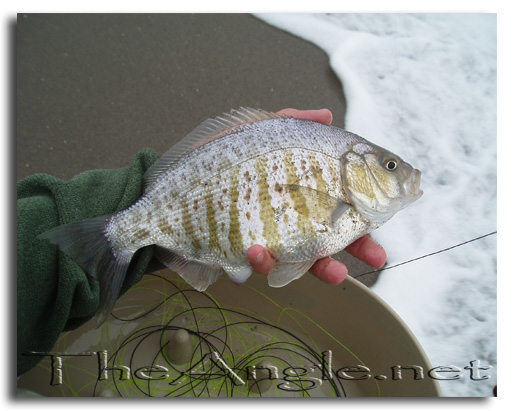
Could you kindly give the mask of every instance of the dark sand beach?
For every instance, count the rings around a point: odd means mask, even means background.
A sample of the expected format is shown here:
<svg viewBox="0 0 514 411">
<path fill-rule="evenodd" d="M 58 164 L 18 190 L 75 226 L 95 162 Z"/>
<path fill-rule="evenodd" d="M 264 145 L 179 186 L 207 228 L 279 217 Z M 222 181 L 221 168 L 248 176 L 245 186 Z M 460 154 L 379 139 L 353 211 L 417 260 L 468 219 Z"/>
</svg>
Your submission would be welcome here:
<svg viewBox="0 0 514 411">
<path fill-rule="evenodd" d="M 88 169 L 122 167 L 128 165 L 133 155 L 143 147 L 151 147 L 160 155 L 204 120 L 241 106 L 245 106 L 275 111 L 288 107 L 303 109 L 329 108 L 334 115 L 333 125 L 344 127 L 345 103 L 340 82 L 330 68 L 327 55 L 312 44 L 268 25 L 251 15 L 238 14 L 19 14 L 16 27 L 17 81 L 16 121 L 17 180 L 35 173 L 47 173 L 66 180 Z M 346 254 L 342 254 L 351 274 L 369 271 L 369 267 L 358 262 Z M 367 284 L 373 283 L 374 274 L 360 278 Z"/>
</svg>

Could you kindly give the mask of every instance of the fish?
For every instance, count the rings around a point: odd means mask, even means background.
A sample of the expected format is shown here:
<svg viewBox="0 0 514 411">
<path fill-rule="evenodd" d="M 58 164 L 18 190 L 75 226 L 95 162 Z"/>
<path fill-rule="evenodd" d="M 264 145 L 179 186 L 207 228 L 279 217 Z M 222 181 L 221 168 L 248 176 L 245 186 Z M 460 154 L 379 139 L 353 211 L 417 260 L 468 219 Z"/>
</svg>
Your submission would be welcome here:
<svg viewBox="0 0 514 411">
<path fill-rule="evenodd" d="M 99 324 L 103 323 L 112 310 L 117 299 L 130 262 L 137 250 L 149 246 L 155 246 L 155 257 L 198 291 L 204 291 L 224 273 L 236 284 L 243 284 L 253 272 L 245 253 L 255 243 L 267 247 L 276 260 L 276 265 L 267 278 L 270 287 L 282 287 L 303 276 L 318 259 L 337 253 L 360 237 L 378 228 L 399 211 L 420 198 L 423 193 L 420 187 L 421 172 L 395 154 L 343 129 L 307 120 L 298 119 L 259 109 L 242 107 L 202 123 L 157 160 L 145 173 L 143 194 L 132 206 L 120 212 L 59 226 L 39 235 L 40 239 L 49 241 L 74 260 L 91 276 L 100 282 L 100 301 L 97 313 Z"/>
</svg>

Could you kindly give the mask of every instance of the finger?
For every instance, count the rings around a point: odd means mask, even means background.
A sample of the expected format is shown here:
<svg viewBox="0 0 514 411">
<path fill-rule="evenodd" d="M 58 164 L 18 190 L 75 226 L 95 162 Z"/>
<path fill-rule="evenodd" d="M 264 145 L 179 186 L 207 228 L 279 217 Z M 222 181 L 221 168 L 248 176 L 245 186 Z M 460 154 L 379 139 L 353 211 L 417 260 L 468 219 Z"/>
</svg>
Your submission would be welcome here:
<svg viewBox="0 0 514 411">
<path fill-rule="evenodd" d="M 380 268 L 384 266 L 386 262 L 387 256 L 385 250 L 377 243 L 370 237 L 367 235 L 360 238 L 353 243 L 347 246 L 345 250 L 353 256 L 359 259 L 365 263 L 375 268 Z"/>
<path fill-rule="evenodd" d="M 289 108 L 279 111 L 277 114 L 293 117 L 299 119 L 309 120 L 318 122 L 323 124 L 330 125 L 332 121 L 333 117 L 331 112 L 327 109 L 311 110 L 300 110 Z"/>
<path fill-rule="evenodd" d="M 346 277 L 348 273 L 346 266 L 342 263 L 330 257 L 326 257 L 319 260 L 311 267 L 310 272 L 322 281 L 328 284 L 335 285 L 340 284 Z"/>
<path fill-rule="evenodd" d="M 263 247 L 259 245 L 254 245 L 248 249 L 247 254 L 247 258 L 253 270 L 258 273 L 266 275 L 270 273 L 275 266 L 275 262 L 269 251 Z"/>
</svg>

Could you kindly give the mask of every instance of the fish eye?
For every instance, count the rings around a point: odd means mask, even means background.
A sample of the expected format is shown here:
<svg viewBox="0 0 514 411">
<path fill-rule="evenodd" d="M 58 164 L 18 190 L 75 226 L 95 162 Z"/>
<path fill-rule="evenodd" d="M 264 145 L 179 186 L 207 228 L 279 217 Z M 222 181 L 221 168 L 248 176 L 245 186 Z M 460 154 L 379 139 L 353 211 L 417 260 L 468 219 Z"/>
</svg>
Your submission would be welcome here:
<svg viewBox="0 0 514 411">
<path fill-rule="evenodd" d="M 395 159 L 389 158 L 390 159 L 386 159 L 386 160 L 384 163 L 385 168 L 390 171 L 391 171 L 395 170 L 397 166 L 397 162 Z"/>
<path fill-rule="evenodd" d="M 397 165 L 396 161 L 392 160 L 391 160 L 387 162 L 386 167 L 389 170 L 394 170 L 397 166 Z"/>
</svg>

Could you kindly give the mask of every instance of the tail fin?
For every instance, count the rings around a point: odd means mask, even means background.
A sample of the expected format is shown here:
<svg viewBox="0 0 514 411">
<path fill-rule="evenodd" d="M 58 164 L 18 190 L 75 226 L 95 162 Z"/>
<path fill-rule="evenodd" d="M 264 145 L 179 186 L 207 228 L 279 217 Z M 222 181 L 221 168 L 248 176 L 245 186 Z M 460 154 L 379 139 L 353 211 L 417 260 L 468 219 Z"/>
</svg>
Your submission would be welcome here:
<svg viewBox="0 0 514 411">
<path fill-rule="evenodd" d="M 112 215 L 108 215 L 63 225 L 42 233 L 38 237 L 58 246 L 60 250 L 69 256 L 76 262 L 91 276 L 99 281 L 100 287 L 100 303 L 97 312 L 98 318 L 97 327 L 103 323 L 112 310 L 119 295 L 133 252 L 124 250 L 114 249 L 106 234 L 106 227 Z"/>
</svg>

